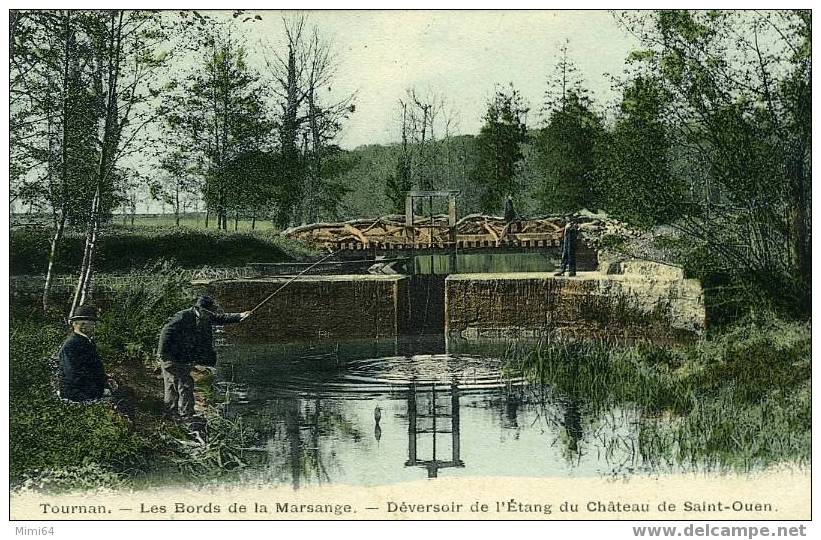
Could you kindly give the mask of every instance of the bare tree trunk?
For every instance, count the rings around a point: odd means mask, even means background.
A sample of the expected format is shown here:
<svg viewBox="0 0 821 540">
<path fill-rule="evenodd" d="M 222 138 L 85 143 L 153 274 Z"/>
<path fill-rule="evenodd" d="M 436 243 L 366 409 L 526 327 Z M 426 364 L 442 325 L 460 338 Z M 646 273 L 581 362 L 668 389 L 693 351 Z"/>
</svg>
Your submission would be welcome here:
<svg viewBox="0 0 821 540">
<path fill-rule="evenodd" d="M 42 303 L 44 312 L 48 311 L 50 304 L 50 294 L 53 278 L 57 249 L 63 236 L 67 216 L 65 210 L 61 210 L 61 215 L 56 227 L 54 236 L 53 236 L 50 248 L 48 266 L 42 298 Z"/>
<path fill-rule="evenodd" d="M 209 224 L 210 213 L 210 209 L 207 207 L 206 206 L 205 219 L 205 223 L 204 225 L 206 229 L 208 228 Z"/>
<path fill-rule="evenodd" d="M 78 306 L 83 305 L 90 291 L 90 287 L 93 253 L 97 237 L 97 220 L 100 198 L 100 186 L 98 185 L 93 198 L 89 228 L 87 232 L 79 279 L 75 291 L 69 313 L 69 318 L 73 315 Z"/>
<path fill-rule="evenodd" d="M 255 230 L 256 214 L 256 210 L 253 210 L 252 215 L 251 226 L 251 230 Z"/>
<path fill-rule="evenodd" d="M 175 214 L 175 223 L 176 227 L 180 227 L 180 214 L 179 210 L 180 210 L 179 187 L 179 185 L 177 182 L 175 189 L 175 204 L 174 208 Z"/>
<path fill-rule="evenodd" d="M 235 223 L 234 230 L 236 231 L 238 230 L 239 210 L 235 211 Z"/>
</svg>

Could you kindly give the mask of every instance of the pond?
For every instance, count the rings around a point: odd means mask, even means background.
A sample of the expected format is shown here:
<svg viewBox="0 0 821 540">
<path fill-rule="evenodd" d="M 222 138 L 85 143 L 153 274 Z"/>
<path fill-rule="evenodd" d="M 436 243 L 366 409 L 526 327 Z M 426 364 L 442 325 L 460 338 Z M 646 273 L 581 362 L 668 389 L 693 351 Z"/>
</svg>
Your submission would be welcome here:
<svg viewBox="0 0 821 540">
<path fill-rule="evenodd" d="M 459 253 L 454 255 L 444 254 L 436 254 L 418 255 L 413 258 L 413 273 L 425 275 L 429 274 L 444 275 L 455 273 L 496 273 L 519 272 L 546 272 L 554 270 L 556 266 L 556 262 L 546 250 L 511 253 Z"/>
<path fill-rule="evenodd" d="M 578 396 L 568 396 L 503 373 L 503 346 L 469 347 L 467 352 L 450 352 L 441 335 L 396 340 L 342 343 L 313 346 L 288 345 L 268 346 L 238 344 L 222 348 L 217 385 L 225 397 L 224 414 L 252 431 L 254 443 L 245 449 L 248 466 L 242 473 L 243 480 L 256 483 L 289 483 L 296 487 L 328 483 L 378 485 L 424 478 L 482 476 L 556 477 L 622 475 L 643 471 L 674 470 L 671 464 L 638 451 L 643 412 L 630 404 L 593 410 Z"/>
</svg>

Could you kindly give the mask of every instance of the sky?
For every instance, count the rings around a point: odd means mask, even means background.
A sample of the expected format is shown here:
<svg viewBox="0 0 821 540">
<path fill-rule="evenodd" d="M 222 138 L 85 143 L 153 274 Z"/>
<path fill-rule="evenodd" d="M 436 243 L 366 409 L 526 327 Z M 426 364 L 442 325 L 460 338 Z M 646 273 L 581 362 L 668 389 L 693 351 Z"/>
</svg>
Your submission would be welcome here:
<svg viewBox="0 0 821 540">
<path fill-rule="evenodd" d="M 559 48 L 569 39 L 568 53 L 594 97 L 602 104 L 617 98 L 607 74 L 620 75 L 627 54 L 638 46 L 637 41 L 618 26 L 611 13 L 600 11 L 312 11 L 308 19 L 333 45 L 340 67 L 331 93 L 340 96 L 356 91 L 356 111 L 345 124 L 339 143 L 348 150 L 369 143 L 383 144 L 398 141 L 400 128 L 398 101 L 409 87 L 424 93 L 434 92 L 444 98 L 447 109 L 458 115 L 457 133 L 478 134 L 488 100 L 497 85 L 512 83 L 530 104 L 529 125 L 541 123 L 539 111 L 548 78 L 560 56 Z M 279 49 L 282 45 L 282 11 L 261 11 L 262 21 L 246 24 L 251 33 L 248 44 L 261 67 L 263 45 Z"/>
<path fill-rule="evenodd" d="M 569 58 L 576 64 L 579 74 L 599 105 L 609 104 L 620 98 L 611 88 L 611 75 L 620 75 L 629 52 L 640 46 L 635 39 L 619 27 L 611 14 L 603 10 L 544 10 L 538 11 L 488 10 L 456 11 L 318 10 L 300 12 L 308 14 L 308 26 L 315 25 L 323 38 L 331 42 L 338 66 L 328 98 L 332 100 L 356 93 L 354 113 L 345 122 L 336 142 L 344 149 L 353 149 L 364 144 L 388 144 L 400 141 L 401 119 L 398 103 L 412 87 L 425 96 L 434 93 L 445 101 L 445 114 L 454 118 L 450 134 L 478 134 L 489 101 L 497 85 L 506 87 L 510 82 L 521 93 L 530 108 L 528 127 L 537 127 L 542 124 L 541 106 L 548 79 L 561 55 L 560 48 L 567 42 Z M 250 63 L 268 79 L 266 60 L 274 49 L 283 55 L 286 51 L 282 17 L 292 17 L 298 13 L 272 10 L 247 12 L 246 16 L 260 15 L 261 19 L 242 23 L 243 17 L 234 20 L 231 10 L 211 11 L 199 10 L 217 19 L 229 21 L 245 36 Z M 161 204 L 144 197 L 147 211 L 157 211 Z M 194 69 L 203 59 L 194 53 L 187 60 Z M 134 167 L 142 169 L 155 167 L 135 160 Z M 443 134 L 439 125 L 435 136 L 440 139 Z"/>
</svg>

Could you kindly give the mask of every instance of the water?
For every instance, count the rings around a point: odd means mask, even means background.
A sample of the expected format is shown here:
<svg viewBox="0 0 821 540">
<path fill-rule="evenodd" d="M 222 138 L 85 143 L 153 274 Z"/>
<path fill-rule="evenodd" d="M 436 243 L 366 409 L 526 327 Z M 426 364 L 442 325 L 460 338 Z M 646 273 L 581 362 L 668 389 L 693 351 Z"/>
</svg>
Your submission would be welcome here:
<svg viewBox="0 0 821 540">
<path fill-rule="evenodd" d="M 218 385 L 226 397 L 225 414 L 253 432 L 244 457 L 250 465 L 241 474 L 245 481 L 260 483 L 289 483 L 296 487 L 313 484 L 335 483 L 375 485 L 438 477 L 493 476 L 550 477 L 619 475 L 658 468 L 658 463 L 648 464 L 637 451 L 641 410 L 625 405 L 590 414 L 583 400 L 553 393 L 546 387 L 534 387 L 523 380 L 504 376 L 498 349 L 470 350 L 470 354 L 449 353 L 441 336 L 400 341 L 357 342 L 310 347 L 297 345 L 265 346 L 236 345 L 222 349 Z"/>
<path fill-rule="evenodd" d="M 441 254 L 419 255 L 414 258 L 414 274 L 484 273 L 529 272 L 548 272 L 555 269 L 555 262 L 548 253 L 540 251 L 530 251 L 515 253 L 460 253 L 456 255 Z"/>
</svg>

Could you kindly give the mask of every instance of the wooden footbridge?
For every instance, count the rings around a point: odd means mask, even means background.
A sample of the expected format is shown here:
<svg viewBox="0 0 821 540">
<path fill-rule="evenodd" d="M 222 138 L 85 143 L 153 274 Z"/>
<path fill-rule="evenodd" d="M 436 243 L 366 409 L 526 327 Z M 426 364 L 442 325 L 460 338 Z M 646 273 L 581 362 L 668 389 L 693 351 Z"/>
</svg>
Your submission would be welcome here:
<svg viewBox="0 0 821 540">
<path fill-rule="evenodd" d="M 552 248 L 557 249 L 561 246 L 562 232 L 566 220 L 560 216 L 547 216 L 516 220 L 509 222 L 501 217 L 479 214 L 472 214 L 456 219 L 455 192 L 412 192 L 408 195 L 405 215 L 397 214 L 368 219 L 357 219 L 333 223 L 316 223 L 291 228 L 281 233 L 287 237 L 297 239 L 317 248 L 352 252 L 405 253 L 418 250 L 451 252 L 456 251 L 519 250 Z M 436 197 L 447 197 L 449 213 L 421 215 L 414 211 L 418 199 L 432 199 Z"/>
</svg>

